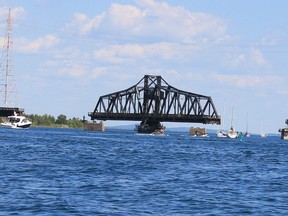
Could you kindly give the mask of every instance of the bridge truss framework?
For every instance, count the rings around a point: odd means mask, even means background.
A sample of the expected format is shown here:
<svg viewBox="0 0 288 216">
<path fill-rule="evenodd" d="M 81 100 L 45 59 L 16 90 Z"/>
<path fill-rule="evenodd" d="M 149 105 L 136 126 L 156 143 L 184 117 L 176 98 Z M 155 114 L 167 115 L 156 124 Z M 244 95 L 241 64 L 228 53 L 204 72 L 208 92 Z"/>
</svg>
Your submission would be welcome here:
<svg viewBox="0 0 288 216">
<path fill-rule="evenodd" d="M 137 84 L 127 89 L 109 94 L 101 96 L 100 97 L 93 112 L 88 113 L 92 120 L 118 120 L 141 121 L 142 125 L 147 124 L 150 126 L 157 126 L 161 122 L 185 122 L 209 124 L 220 124 L 221 120 L 214 105 L 211 97 L 180 90 L 170 85 L 160 76 L 145 75 Z"/>
</svg>

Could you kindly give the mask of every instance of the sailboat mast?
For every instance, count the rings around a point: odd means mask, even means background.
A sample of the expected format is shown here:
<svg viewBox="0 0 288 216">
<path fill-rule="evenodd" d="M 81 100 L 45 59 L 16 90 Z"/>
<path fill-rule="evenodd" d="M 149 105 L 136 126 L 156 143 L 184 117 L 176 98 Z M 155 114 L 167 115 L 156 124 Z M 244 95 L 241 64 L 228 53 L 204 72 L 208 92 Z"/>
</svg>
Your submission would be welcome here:
<svg viewBox="0 0 288 216">
<path fill-rule="evenodd" d="M 235 92 L 236 86 L 236 82 L 235 80 L 233 95 L 233 100 L 232 109 L 231 124 L 231 128 L 233 128 L 234 118 L 234 113 L 235 99 Z"/>
<path fill-rule="evenodd" d="M 248 132 L 248 111 L 246 114 L 246 132 Z"/>
</svg>

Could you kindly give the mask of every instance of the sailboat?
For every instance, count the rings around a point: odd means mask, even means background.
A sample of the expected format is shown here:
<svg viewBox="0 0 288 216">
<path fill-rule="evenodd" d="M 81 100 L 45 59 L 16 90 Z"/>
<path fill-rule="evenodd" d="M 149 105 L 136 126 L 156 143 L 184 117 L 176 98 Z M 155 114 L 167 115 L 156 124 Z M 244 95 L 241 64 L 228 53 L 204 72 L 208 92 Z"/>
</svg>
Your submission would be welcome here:
<svg viewBox="0 0 288 216">
<path fill-rule="evenodd" d="M 267 137 L 267 136 L 263 131 L 263 122 L 261 122 L 261 126 L 260 137 L 263 138 Z"/>
<path fill-rule="evenodd" d="M 233 127 L 232 125 L 229 131 L 228 130 L 227 136 L 230 138 L 236 138 L 238 135 L 237 131 L 233 128 Z"/>
<path fill-rule="evenodd" d="M 246 137 L 250 137 L 250 133 L 248 133 L 248 114 L 247 112 L 246 119 L 246 131 L 244 135 Z"/>
<path fill-rule="evenodd" d="M 227 138 L 228 137 L 226 132 L 222 129 L 217 128 L 219 129 L 217 129 L 217 134 L 216 134 L 218 138 Z M 223 114 L 222 121 L 222 125 L 224 125 L 225 110 L 225 101 L 224 103 Z"/>
<path fill-rule="evenodd" d="M 234 114 L 235 98 L 235 86 L 237 85 L 234 85 L 234 91 L 233 98 L 232 113 L 231 122 L 231 126 L 230 130 L 228 130 L 227 134 L 228 138 L 233 138 L 233 139 L 237 137 L 238 135 L 237 131 L 235 130 L 233 126 L 234 118 Z"/>
</svg>

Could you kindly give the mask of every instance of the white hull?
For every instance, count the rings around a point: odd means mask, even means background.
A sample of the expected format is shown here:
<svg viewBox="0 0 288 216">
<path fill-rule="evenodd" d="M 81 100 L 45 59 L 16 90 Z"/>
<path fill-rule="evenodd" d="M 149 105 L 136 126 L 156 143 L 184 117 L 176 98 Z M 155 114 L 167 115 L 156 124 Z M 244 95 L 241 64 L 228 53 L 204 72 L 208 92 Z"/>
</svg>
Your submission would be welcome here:
<svg viewBox="0 0 288 216">
<path fill-rule="evenodd" d="M 232 138 L 233 139 L 237 137 L 238 135 L 236 131 L 234 130 L 229 130 L 227 134 L 229 138 Z"/>
<path fill-rule="evenodd" d="M 191 137 L 209 137 L 209 135 L 208 134 L 205 134 L 201 135 L 191 135 Z"/>
<path fill-rule="evenodd" d="M 17 129 L 21 129 L 28 128 L 32 125 L 30 124 L 20 125 L 16 125 L 4 123 L 1 123 L 1 126 L 6 128 Z"/>
<path fill-rule="evenodd" d="M 227 138 L 228 137 L 227 133 L 221 131 L 217 133 L 217 137 L 220 138 Z"/>
<path fill-rule="evenodd" d="M 227 134 L 229 138 L 234 139 L 239 135 L 235 132 L 232 132 Z"/>
<path fill-rule="evenodd" d="M 25 117 L 23 116 L 8 116 L 7 121 L 3 123 L 1 123 L 1 126 L 6 128 L 17 129 L 29 128 L 31 126 L 32 122 Z"/>
</svg>

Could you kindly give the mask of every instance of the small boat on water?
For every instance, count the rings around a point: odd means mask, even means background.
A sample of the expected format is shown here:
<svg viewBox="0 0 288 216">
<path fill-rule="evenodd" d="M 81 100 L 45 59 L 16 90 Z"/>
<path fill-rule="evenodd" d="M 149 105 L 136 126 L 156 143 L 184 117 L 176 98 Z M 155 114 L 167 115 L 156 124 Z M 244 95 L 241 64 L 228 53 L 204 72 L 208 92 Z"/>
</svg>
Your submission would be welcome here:
<svg viewBox="0 0 288 216">
<path fill-rule="evenodd" d="M 248 138 L 250 137 L 250 133 L 248 133 L 248 114 L 247 112 L 246 126 L 246 131 L 244 135 L 244 136 Z"/>
<path fill-rule="evenodd" d="M 234 89 L 233 99 L 232 112 L 231 123 L 231 127 L 229 131 L 228 129 L 227 136 L 228 138 L 232 138 L 233 139 L 237 137 L 238 137 L 238 133 L 233 126 L 234 124 L 233 125 L 234 117 L 234 113 L 235 99 L 235 95 L 234 97 L 235 93 L 235 88 L 236 84 L 235 82 Z"/>
<path fill-rule="evenodd" d="M 217 132 L 217 137 L 220 138 L 228 138 L 228 137 L 227 133 L 221 130 L 222 131 Z"/>
<path fill-rule="evenodd" d="M 231 128 L 228 132 L 227 135 L 228 137 L 233 139 L 237 137 L 238 135 L 237 131 L 235 129 L 234 130 L 232 126 Z"/>
<path fill-rule="evenodd" d="M 28 128 L 30 127 L 32 123 L 29 119 L 24 116 L 20 116 L 14 115 L 13 116 L 9 116 L 7 117 L 7 121 L 3 123 L 1 123 L 2 128 L 3 127 L 16 129 L 23 128 Z"/>
<path fill-rule="evenodd" d="M 250 133 L 249 133 L 246 131 L 244 135 L 244 136 L 249 138 L 250 137 Z"/>
<path fill-rule="evenodd" d="M 261 121 L 261 128 L 260 137 L 262 138 L 266 138 L 267 136 L 263 131 L 263 123 Z"/>
</svg>

